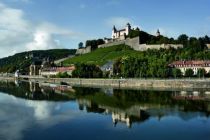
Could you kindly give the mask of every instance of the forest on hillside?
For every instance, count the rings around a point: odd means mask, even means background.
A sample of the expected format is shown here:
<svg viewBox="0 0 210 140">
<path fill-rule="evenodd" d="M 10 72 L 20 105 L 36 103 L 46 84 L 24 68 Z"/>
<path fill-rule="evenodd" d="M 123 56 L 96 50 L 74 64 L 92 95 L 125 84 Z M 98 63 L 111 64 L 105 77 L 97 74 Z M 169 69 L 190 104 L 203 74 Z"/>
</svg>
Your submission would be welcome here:
<svg viewBox="0 0 210 140">
<path fill-rule="evenodd" d="M 180 35 L 177 39 L 165 37 L 160 35 L 161 36 L 154 36 L 142 31 L 137 30 L 133 30 L 129 35 L 130 38 L 140 36 L 141 43 L 154 44 L 183 44 L 183 48 L 175 49 L 173 48 L 156 50 L 158 49 L 149 49 L 146 51 L 138 52 L 133 50 L 125 45 L 121 45 L 104 48 L 97 49 L 91 53 L 79 56 L 65 62 L 67 64 L 73 63 L 77 64 L 80 63 L 84 63 L 89 64 L 91 68 L 93 64 L 98 65 L 102 65 L 109 61 L 114 61 L 113 77 L 140 78 L 158 78 L 179 77 L 210 77 L 210 72 L 205 71 L 204 69 L 200 69 L 198 75 L 193 75 L 191 69 L 187 70 L 186 74 L 181 73 L 181 71 L 177 69 L 171 69 L 168 65 L 174 61 L 183 60 L 210 60 L 210 52 L 206 44 L 210 44 L 210 38 L 207 36 L 197 38 L 195 37 L 189 37 L 184 34 Z M 79 69 L 89 69 L 88 65 L 78 65 Z M 77 71 L 76 77 L 84 77 L 84 72 L 80 71 L 80 73 Z M 93 73 L 89 74 L 86 78 L 90 78 L 90 75 L 95 75 L 93 70 Z M 109 75 L 108 73 L 104 75 Z"/>
<path fill-rule="evenodd" d="M 23 71 L 24 72 L 28 72 L 29 69 L 28 69 L 32 62 L 33 57 L 36 57 L 40 59 L 49 58 L 52 60 L 55 60 L 67 57 L 70 55 L 74 55 L 76 51 L 75 49 L 53 49 L 51 50 L 40 50 L 24 52 L 15 54 L 15 55 L 3 58 L 0 59 L 0 72 L 6 72 L 10 73 L 15 71 L 18 69 Z"/>
</svg>

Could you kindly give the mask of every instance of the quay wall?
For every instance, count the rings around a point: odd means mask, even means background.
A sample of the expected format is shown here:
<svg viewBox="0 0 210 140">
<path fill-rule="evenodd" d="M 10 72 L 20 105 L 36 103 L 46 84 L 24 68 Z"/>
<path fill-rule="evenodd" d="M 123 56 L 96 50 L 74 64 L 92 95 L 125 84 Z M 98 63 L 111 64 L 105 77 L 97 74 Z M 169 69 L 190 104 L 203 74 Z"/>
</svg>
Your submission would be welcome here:
<svg viewBox="0 0 210 140">
<path fill-rule="evenodd" d="M 72 86 L 79 86 L 98 87 L 104 87 L 123 88 L 130 88 L 149 89 L 147 88 L 154 89 L 210 89 L 210 79 L 179 79 L 173 80 L 175 79 L 169 80 L 170 79 L 164 80 L 144 79 L 89 79 L 69 78 L 37 78 L 33 77 L 28 79 L 35 82 L 55 83 L 57 84 L 64 83 L 68 84 Z"/>
</svg>

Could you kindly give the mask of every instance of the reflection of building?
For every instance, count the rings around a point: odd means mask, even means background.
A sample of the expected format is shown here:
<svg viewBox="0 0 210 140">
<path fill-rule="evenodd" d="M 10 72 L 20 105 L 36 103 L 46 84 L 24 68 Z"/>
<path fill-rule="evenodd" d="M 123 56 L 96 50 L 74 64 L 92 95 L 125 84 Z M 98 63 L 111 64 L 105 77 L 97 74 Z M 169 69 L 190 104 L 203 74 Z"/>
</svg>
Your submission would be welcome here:
<svg viewBox="0 0 210 140">
<path fill-rule="evenodd" d="M 193 60 L 191 61 L 176 61 L 172 63 L 169 65 L 170 67 L 180 69 L 183 74 L 185 74 L 185 73 L 187 69 L 191 69 L 193 70 L 195 75 L 197 74 L 199 68 L 200 69 L 205 69 L 206 72 L 209 72 L 210 70 L 210 60 Z"/>
<path fill-rule="evenodd" d="M 39 60 L 34 60 L 30 66 L 30 68 L 29 66 L 30 71 L 29 75 L 31 76 L 40 75 L 40 71 L 41 65 L 42 62 Z"/>
<path fill-rule="evenodd" d="M 115 127 L 119 122 L 124 123 L 130 128 L 134 122 L 142 122 L 148 119 L 149 117 L 148 113 L 147 113 L 142 109 L 146 109 L 146 108 L 139 106 L 133 106 L 129 108 L 124 110 L 122 109 L 117 108 L 108 106 L 97 105 L 91 101 L 90 100 L 82 99 L 78 99 L 77 102 L 79 103 L 79 107 L 82 111 L 86 106 L 86 110 L 89 112 L 93 112 L 102 113 L 111 114 L 112 116 L 112 120 Z"/>
<path fill-rule="evenodd" d="M 174 93 L 173 94 L 172 98 L 178 100 L 205 100 L 210 99 L 208 96 L 209 95 L 205 93 L 207 92 L 203 93 L 202 93 L 198 91 L 182 91 Z"/>
<path fill-rule="evenodd" d="M 129 117 L 130 116 L 128 116 L 124 113 L 119 113 L 121 114 L 116 113 L 112 113 L 112 118 L 114 126 L 115 125 L 119 122 L 127 123 L 125 124 L 129 127 L 131 127 L 131 121 Z"/>
</svg>

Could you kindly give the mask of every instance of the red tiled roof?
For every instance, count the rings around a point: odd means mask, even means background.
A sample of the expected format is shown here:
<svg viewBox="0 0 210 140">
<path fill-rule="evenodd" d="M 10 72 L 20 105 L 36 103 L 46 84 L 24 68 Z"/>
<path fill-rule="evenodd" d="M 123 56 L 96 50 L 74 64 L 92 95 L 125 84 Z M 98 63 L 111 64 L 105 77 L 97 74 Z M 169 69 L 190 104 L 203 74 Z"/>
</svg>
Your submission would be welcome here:
<svg viewBox="0 0 210 140">
<path fill-rule="evenodd" d="M 71 71 L 75 70 L 75 66 L 72 66 L 68 67 L 51 67 L 43 69 L 43 71 L 47 71 L 56 72 L 62 72 Z"/>
<path fill-rule="evenodd" d="M 209 67 L 210 63 L 210 60 L 191 60 L 189 61 L 175 61 L 172 63 L 168 65 L 171 66 L 179 66 L 177 65 L 181 66 L 179 65 L 183 66 L 181 65 L 188 66 L 207 66 L 208 65 Z"/>
</svg>

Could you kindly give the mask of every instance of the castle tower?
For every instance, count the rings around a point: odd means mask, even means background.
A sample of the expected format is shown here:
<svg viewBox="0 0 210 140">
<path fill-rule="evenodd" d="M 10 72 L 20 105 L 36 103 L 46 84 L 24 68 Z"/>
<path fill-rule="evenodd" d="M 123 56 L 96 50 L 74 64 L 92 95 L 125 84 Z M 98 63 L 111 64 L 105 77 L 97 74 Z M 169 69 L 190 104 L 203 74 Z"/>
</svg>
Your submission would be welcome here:
<svg viewBox="0 0 210 140">
<path fill-rule="evenodd" d="M 160 35 L 160 33 L 159 28 L 156 33 L 156 36 L 159 37 Z"/>
<path fill-rule="evenodd" d="M 131 26 L 130 23 L 127 23 L 126 28 L 125 26 L 126 34 L 127 36 L 129 34 L 131 30 Z"/>
<path fill-rule="evenodd" d="M 112 31 L 112 39 L 115 39 L 116 38 L 116 34 L 117 30 L 114 24 Z"/>
</svg>

